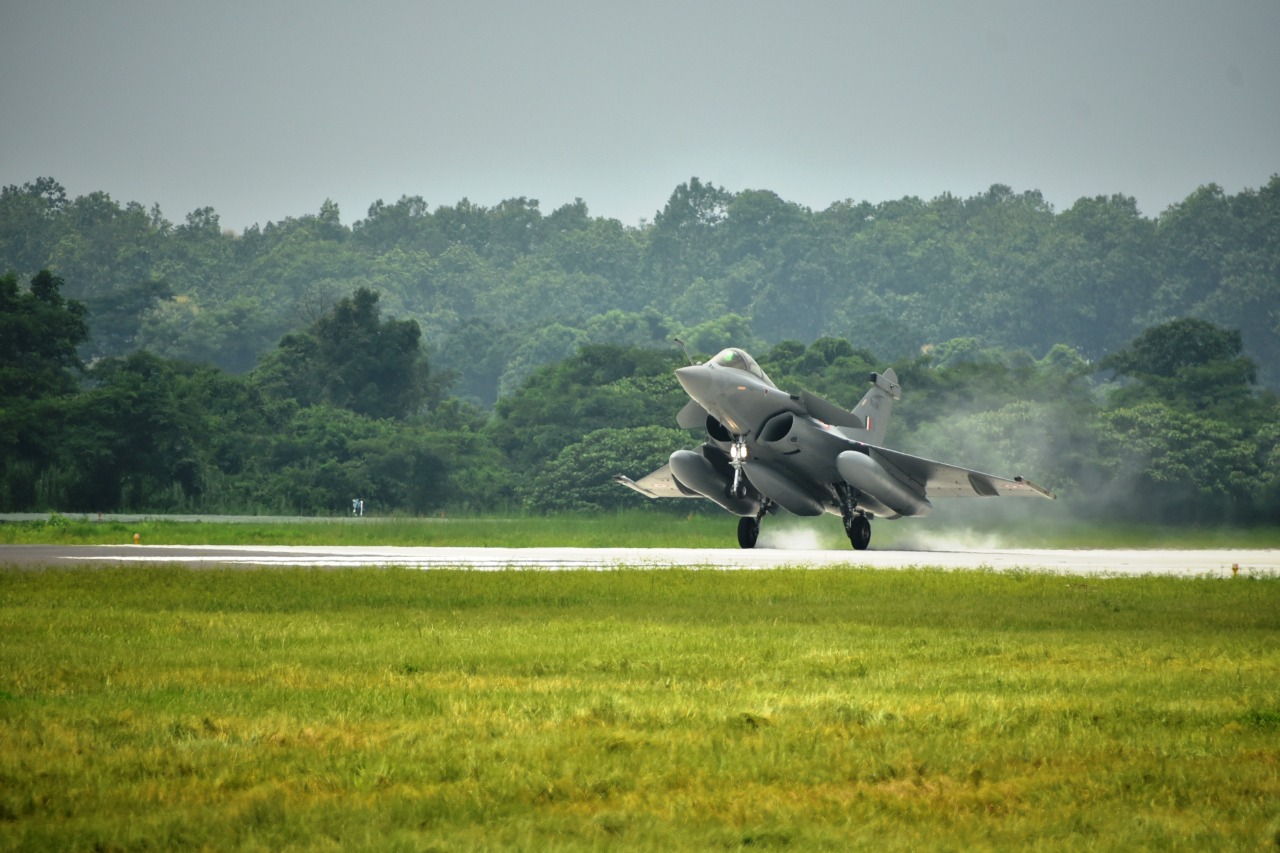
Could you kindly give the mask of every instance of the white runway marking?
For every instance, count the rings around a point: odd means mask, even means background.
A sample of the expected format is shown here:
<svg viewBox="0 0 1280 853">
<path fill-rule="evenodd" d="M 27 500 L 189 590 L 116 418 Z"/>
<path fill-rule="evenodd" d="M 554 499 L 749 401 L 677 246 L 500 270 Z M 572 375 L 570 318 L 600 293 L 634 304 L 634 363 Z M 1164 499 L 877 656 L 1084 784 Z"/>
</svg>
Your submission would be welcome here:
<svg viewBox="0 0 1280 853">
<path fill-rule="evenodd" d="M 1280 550 L 1050 550 L 986 549 L 939 551 L 849 551 L 698 549 L 476 548 L 448 547 L 136 546 L 0 546 L 0 564 L 180 563 L 195 566 L 233 565 L 248 566 L 467 568 L 479 570 L 534 569 L 544 570 L 689 567 L 723 570 L 742 570 L 792 567 L 854 566 L 880 568 L 938 567 L 947 569 L 1030 570 L 1076 575 L 1157 575 L 1231 577 L 1234 565 L 1240 573 L 1258 576 L 1280 574 Z"/>
</svg>

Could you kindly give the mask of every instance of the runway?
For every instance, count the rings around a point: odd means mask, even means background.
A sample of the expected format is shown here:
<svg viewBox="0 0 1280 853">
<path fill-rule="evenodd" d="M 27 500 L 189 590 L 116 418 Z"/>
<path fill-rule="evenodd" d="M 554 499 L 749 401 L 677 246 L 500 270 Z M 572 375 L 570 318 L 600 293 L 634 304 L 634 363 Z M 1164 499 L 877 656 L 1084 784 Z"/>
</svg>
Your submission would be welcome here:
<svg viewBox="0 0 1280 853">
<path fill-rule="evenodd" d="M 934 567 L 956 570 L 1033 571 L 1092 576 L 1152 575 L 1231 577 L 1234 566 L 1240 574 L 1256 576 L 1280 574 L 1280 550 L 1025 550 L 1011 549 L 838 551 L 766 549 L 643 549 L 309 546 L 108 546 L 0 545 L 0 567 L 86 567 L 126 564 L 177 564 L 193 567 L 278 567 L 373 568 L 394 566 L 423 569 L 549 570 L 683 567 L 716 570 L 745 570 L 779 568 L 864 567 L 887 569 Z"/>
</svg>

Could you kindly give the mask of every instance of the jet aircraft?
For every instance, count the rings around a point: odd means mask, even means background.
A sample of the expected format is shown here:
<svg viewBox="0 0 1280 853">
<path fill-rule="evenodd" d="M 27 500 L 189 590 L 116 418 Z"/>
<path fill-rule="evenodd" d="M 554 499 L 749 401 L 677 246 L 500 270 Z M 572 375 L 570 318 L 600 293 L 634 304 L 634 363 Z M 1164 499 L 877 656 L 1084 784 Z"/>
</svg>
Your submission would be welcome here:
<svg viewBox="0 0 1280 853">
<path fill-rule="evenodd" d="M 932 508 L 931 499 L 943 497 L 1056 497 L 1046 489 L 1020 477 L 1008 479 L 891 450 L 883 444 L 893 404 L 902 397 L 894 370 L 870 374 L 871 389 L 851 411 L 804 390 L 798 396 L 780 390 L 746 351 L 729 347 L 704 363 L 677 368 L 676 377 L 692 399 L 677 415 L 677 424 L 684 429 L 706 428 L 707 438 L 698 449 L 674 451 L 666 465 L 636 481 L 620 474 L 614 480 L 648 497 L 707 498 L 738 517 L 738 543 L 744 548 L 755 547 L 763 517 L 780 507 L 800 516 L 839 515 L 854 549 L 864 550 L 871 540 L 871 517 L 925 516 Z"/>
</svg>

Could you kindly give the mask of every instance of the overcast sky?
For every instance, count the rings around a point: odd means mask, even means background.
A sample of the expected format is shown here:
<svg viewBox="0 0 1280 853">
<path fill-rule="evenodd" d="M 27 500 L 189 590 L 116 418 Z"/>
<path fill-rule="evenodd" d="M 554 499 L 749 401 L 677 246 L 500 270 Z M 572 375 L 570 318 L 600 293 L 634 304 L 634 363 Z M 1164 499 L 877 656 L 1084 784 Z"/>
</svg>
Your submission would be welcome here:
<svg viewBox="0 0 1280 853">
<path fill-rule="evenodd" d="M 1060 211 L 1082 196 L 1126 194 L 1150 217 L 1211 181 L 1232 193 L 1266 184 L 1280 164 L 1280 1 L 1090 0 L 860 3 L 846 0 L 576 2 L 515 0 L 307 2 L 134 0 L 0 0 L 0 185 L 53 176 L 74 196 L 103 189 L 119 202 L 156 203 L 176 223 L 194 209 L 212 205 L 230 229 L 318 211 L 326 197 L 338 202 L 346 224 L 364 217 L 372 201 L 419 194 L 433 207 L 467 198 L 486 206 L 517 195 L 538 199 L 545 213 L 580 196 L 592 213 L 636 224 L 660 211 L 676 185 L 694 176 L 732 190 L 765 189 L 818 210 L 842 199 L 881 201 L 905 196 L 974 195 L 997 183 L 1040 191 Z"/>
</svg>

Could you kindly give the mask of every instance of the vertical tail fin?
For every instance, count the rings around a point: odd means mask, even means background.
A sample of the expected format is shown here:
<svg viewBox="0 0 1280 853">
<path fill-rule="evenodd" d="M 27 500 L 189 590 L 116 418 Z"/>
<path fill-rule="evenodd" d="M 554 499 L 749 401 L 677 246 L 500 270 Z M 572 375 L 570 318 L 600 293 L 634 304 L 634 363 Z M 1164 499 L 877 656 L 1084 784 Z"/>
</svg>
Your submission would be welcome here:
<svg viewBox="0 0 1280 853">
<path fill-rule="evenodd" d="M 901 398 L 901 390 L 894 370 L 890 368 L 882 374 L 871 373 L 870 378 L 872 387 L 852 411 L 866 422 L 866 436 L 864 440 L 868 444 L 879 446 L 883 444 L 894 403 Z"/>
</svg>

